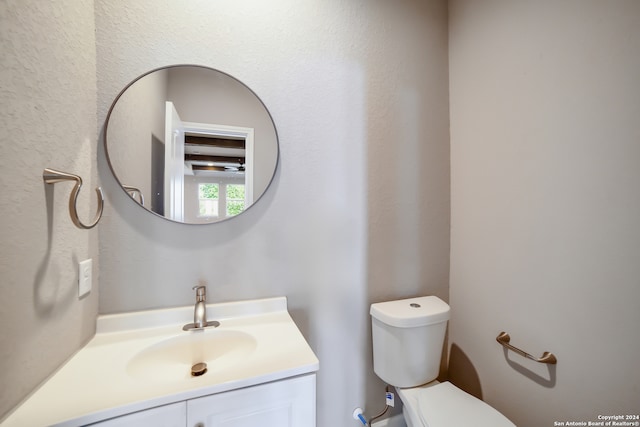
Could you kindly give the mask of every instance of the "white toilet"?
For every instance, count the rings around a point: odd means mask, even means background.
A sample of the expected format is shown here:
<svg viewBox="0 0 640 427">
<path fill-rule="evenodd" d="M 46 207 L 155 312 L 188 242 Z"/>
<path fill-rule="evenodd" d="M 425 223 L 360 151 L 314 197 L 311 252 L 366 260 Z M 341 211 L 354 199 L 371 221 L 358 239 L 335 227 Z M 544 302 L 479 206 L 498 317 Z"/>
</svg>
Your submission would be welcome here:
<svg viewBox="0 0 640 427">
<path fill-rule="evenodd" d="M 465 392 L 448 382 L 439 383 L 436 379 L 439 373 L 447 322 L 449 318 L 449 307 L 445 302 L 434 296 L 422 297 L 371 304 L 374 371 L 382 380 L 395 387 L 404 405 L 403 414 L 408 427 L 516 427 L 505 416 L 484 402 Z"/>
</svg>

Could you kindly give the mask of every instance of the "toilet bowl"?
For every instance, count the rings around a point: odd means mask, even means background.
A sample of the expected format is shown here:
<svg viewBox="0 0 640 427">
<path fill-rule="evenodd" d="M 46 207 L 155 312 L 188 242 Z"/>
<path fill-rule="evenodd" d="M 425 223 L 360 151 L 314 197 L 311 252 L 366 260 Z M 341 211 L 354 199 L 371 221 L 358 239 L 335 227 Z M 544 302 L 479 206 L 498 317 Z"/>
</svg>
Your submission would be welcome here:
<svg viewBox="0 0 640 427">
<path fill-rule="evenodd" d="M 458 388 L 449 382 L 436 382 L 439 372 L 446 327 L 449 316 L 449 307 L 445 302 L 434 296 L 422 297 L 371 304 L 374 371 L 382 380 L 395 387 L 399 396 L 403 403 L 403 414 L 408 427 L 516 427 L 513 423 L 491 406 Z"/>
<path fill-rule="evenodd" d="M 513 423 L 497 410 L 484 402 L 458 388 L 449 382 L 440 382 L 435 381 L 423 386 L 396 390 L 404 405 L 403 414 L 408 427 L 449 427 L 453 426 L 494 427 L 516 427 Z"/>
</svg>

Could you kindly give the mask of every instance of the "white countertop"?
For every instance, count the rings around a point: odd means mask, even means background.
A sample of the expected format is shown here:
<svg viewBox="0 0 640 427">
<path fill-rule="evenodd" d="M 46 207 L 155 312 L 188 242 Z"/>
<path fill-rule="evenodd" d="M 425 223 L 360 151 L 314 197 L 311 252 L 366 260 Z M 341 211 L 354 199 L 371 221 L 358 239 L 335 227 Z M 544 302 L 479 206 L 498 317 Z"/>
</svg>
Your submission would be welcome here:
<svg viewBox="0 0 640 427">
<path fill-rule="evenodd" d="M 287 312 L 286 297 L 268 299 L 207 305 L 207 320 L 218 320 L 221 324 L 218 328 L 194 332 L 183 332 L 182 326 L 193 321 L 193 306 L 102 316 L 98 317 L 96 336 L 66 363 L 3 422 L 1 427 L 24 426 L 78 426 L 161 405 L 315 372 L 320 363 Z M 168 372 L 158 372 L 157 379 L 131 374 L 131 360 L 140 352 L 174 338 L 186 337 L 190 334 L 230 333 L 247 334 L 253 338 L 251 349 L 236 360 L 226 360 L 223 367 L 215 366 L 203 376 L 193 377 L 189 375 L 190 361 L 185 361 L 185 376 L 169 376 Z"/>
</svg>

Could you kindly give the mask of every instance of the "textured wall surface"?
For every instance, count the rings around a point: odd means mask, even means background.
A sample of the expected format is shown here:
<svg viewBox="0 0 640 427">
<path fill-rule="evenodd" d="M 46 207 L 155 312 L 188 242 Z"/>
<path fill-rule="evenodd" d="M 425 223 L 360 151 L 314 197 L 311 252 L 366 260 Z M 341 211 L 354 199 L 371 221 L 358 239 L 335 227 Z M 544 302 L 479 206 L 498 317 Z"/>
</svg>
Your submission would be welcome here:
<svg viewBox="0 0 640 427">
<path fill-rule="evenodd" d="M 522 427 L 552 426 L 555 421 L 598 421 L 597 415 L 638 414 L 640 398 L 640 371 L 638 367 L 640 311 L 640 262 L 640 166 L 640 84 L 640 1 L 572 1 L 554 2 L 453 0 L 450 9 L 450 56 L 452 188 L 451 293 L 452 317 L 449 339 L 457 349 L 451 356 L 467 367 L 467 376 L 475 371 L 484 398 Z M 508 361 L 494 338 L 503 329 L 511 334 L 513 344 L 538 356 L 544 351 L 554 352 L 559 360 L 552 370 L 510 352 Z"/>
<path fill-rule="evenodd" d="M 103 120 L 111 102 L 125 84 L 146 71 L 163 65 L 186 63 L 206 65 L 231 74 L 252 88 L 272 113 L 280 139 L 280 166 L 272 186 L 258 204 L 231 221 L 204 226 L 177 225 L 145 214 L 116 186 L 102 157 L 98 166 L 109 200 L 100 234 L 101 278 L 100 311 L 115 312 L 191 304 L 195 301 L 191 287 L 200 281 L 209 286 L 209 301 L 223 301 L 287 295 L 291 313 L 321 361 L 318 383 L 318 427 L 353 425 L 352 408 L 363 405 L 370 414 L 379 410 L 384 388 L 372 373 L 368 308 L 371 301 L 432 293 L 448 299 L 449 162 L 446 3 L 442 1 L 292 1 L 131 1 L 96 0 L 98 91 L 98 121 Z"/>
<path fill-rule="evenodd" d="M 71 222 L 67 206 L 72 183 L 62 183 L 45 187 L 41 173 L 46 166 L 82 175 L 85 184 L 79 198 L 79 213 L 86 223 L 92 218 L 96 203 L 93 189 L 96 185 L 96 80 L 93 5 L 91 1 L 61 1 L 3 0 L 0 4 L 0 116 L 0 184 L 3 196 L 0 200 L 0 279 L 0 418 L 94 334 L 98 300 L 96 289 L 87 297 L 78 301 L 77 262 L 94 257 L 94 283 L 97 279 L 97 231 L 78 230 Z"/>
</svg>

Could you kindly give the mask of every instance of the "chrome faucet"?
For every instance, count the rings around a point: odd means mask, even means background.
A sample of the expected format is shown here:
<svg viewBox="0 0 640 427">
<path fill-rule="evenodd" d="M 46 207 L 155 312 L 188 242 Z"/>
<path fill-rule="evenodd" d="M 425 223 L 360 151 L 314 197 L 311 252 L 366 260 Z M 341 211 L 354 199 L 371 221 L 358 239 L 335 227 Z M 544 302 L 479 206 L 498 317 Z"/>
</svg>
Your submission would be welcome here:
<svg viewBox="0 0 640 427">
<path fill-rule="evenodd" d="M 196 291 L 196 301 L 194 309 L 194 322 L 183 326 L 183 330 L 187 331 L 192 330 L 200 330 L 209 327 L 217 327 L 221 324 L 217 321 L 207 321 L 206 296 L 206 286 L 194 286 L 192 289 Z"/>
<path fill-rule="evenodd" d="M 194 324 L 196 328 L 202 328 L 206 325 L 207 321 L 206 316 L 206 286 L 194 286 L 192 289 L 196 291 L 196 303 L 194 309 Z"/>
</svg>

